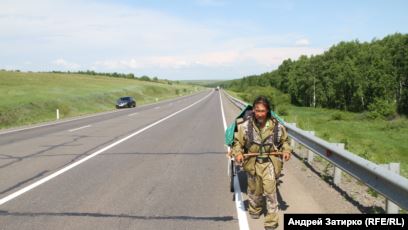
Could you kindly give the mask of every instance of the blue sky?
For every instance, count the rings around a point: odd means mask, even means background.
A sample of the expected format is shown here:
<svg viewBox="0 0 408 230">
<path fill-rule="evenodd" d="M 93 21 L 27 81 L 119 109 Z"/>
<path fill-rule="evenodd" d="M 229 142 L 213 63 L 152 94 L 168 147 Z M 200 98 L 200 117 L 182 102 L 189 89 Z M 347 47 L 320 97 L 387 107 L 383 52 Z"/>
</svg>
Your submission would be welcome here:
<svg viewBox="0 0 408 230">
<path fill-rule="evenodd" d="M 94 70 L 100 72 L 110 72 L 133 73 L 137 76 L 145 75 L 173 80 L 232 79 L 273 70 L 284 60 L 288 58 L 296 59 L 301 55 L 318 55 L 337 43 L 350 40 L 369 41 L 375 38 L 380 39 L 390 34 L 408 32 L 408 1 L 401 0 L 319 1 L 264 0 L 260 1 L 208 0 L 174 1 L 88 0 L 0 0 L 0 69 L 19 69 L 25 71 L 44 71 L 59 70 L 63 71 Z"/>
</svg>

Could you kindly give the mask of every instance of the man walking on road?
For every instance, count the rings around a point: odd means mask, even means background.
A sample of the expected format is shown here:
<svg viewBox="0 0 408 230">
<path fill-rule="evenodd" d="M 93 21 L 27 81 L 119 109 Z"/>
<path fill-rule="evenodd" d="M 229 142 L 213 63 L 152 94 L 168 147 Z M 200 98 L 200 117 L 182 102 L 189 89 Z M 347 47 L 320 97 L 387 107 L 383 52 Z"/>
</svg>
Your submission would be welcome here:
<svg viewBox="0 0 408 230">
<path fill-rule="evenodd" d="M 256 219 L 260 218 L 262 208 L 263 194 L 265 194 L 267 207 L 267 212 L 265 215 L 264 225 L 266 230 L 277 229 L 279 217 L 278 214 L 278 206 L 276 188 L 276 181 L 282 168 L 282 159 L 286 161 L 290 159 L 291 155 L 291 151 L 286 130 L 277 120 L 271 117 L 270 108 L 270 104 L 267 98 L 263 96 L 259 96 L 253 103 L 253 107 L 252 113 L 249 118 L 238 125 L 238 130 L 235 134 L 232 150 L 232 154 L 236 162 L 243 164 L 243 169 L 247 172 L 248 182 L 249 213 L 252 218 Z"/>
</svg>

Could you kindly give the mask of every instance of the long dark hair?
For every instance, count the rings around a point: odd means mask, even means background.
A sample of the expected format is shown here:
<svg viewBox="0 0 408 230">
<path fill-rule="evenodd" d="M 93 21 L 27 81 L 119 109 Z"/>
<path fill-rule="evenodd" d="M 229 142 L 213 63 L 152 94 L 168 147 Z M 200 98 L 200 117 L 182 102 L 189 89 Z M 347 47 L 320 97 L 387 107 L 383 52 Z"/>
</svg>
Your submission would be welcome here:
<svg viewBox="0 0 408 230">
<path fill-rule="evenodd" d="M 267 98 L 267 97 L 260 95 L 262 96 L 258 96 L 254 101 L 252 107 L 255 108 L 255 105 L 258 104 L 263 104 L 266 108 L 268 110 L 267 114 L 267 118 L 271 118 L 271 114 L 270 111 L 271 111 L 270 107 L 270 103 L 268 99 Z"/>
</svg>

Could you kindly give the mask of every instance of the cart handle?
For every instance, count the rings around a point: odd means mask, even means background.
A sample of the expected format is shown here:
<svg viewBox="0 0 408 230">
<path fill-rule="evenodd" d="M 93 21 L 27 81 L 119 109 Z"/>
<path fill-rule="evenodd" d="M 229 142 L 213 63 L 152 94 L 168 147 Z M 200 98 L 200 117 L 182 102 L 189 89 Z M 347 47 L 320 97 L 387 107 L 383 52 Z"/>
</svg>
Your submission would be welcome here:
<svg viewBox="0 0 408 230">
<path fill-rule="evenodd" d="M 264 153 L 262 154 L 264 155 L 272 155 L 279 156 L 283 155 L 283 152 L 275 151 L 276 152 Z M 262 155 L 259 153 L 252 153 L 250 152 L 242 155 L 244 155 L 244 157 L 249 157 Z"/>
</svg>

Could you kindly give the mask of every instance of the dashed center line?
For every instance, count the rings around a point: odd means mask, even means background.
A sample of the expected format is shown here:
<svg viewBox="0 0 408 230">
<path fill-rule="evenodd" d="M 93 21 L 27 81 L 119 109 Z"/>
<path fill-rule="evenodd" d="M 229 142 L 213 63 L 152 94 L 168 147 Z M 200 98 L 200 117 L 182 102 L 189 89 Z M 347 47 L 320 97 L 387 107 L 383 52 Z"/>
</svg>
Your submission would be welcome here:
<svg viewBox="0 0 408 230">
<path fill-rule="evenodd" d="M 91 127 L 91 125 L 88 125 L 84 126 L 73 129 L 68 130 L 69 132 L 73 132 L 78 130 L 86 128 Z"/>
<path fill-rule="evenodd" d="M 135 113 L 133 113 L 128 115 L 129 117 L 134 116 L 140 114 L 137 112 Z"/>
</svg>

